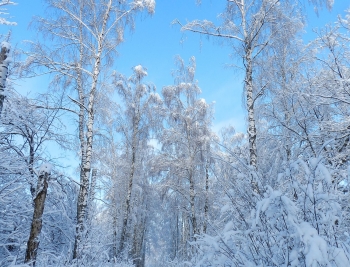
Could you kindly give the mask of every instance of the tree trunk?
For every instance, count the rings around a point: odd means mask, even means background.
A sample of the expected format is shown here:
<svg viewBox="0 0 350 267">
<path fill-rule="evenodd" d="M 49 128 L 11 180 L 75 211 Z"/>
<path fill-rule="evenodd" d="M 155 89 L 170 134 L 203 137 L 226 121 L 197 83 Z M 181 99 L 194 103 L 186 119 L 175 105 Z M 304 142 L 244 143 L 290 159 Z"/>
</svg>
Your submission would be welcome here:
<svg viewBox="0 0 350 267">
<path fill-rule="evenodd" d="M 187 212 L 182 212 L 182 243 L 181 247 L 182 253 L 182 260 L 187 260 L 191 257 L 189 257 L 190 253 L 189 254 L 190 249 L 189 248 L 188 241 L 190 238 L 190 228 L 189 224 L 190 224 L 188 216 L 186 213 Z"/>
<path fill-rule="evenodd" d="M 172 258 L 170 259 L 174 260 L 177 257 L 179 248 L 178 247 L 178 240 L 180 236 L 179 229 L 179 219 L 178 210 L 176 209 L 172 216 L 176 218 L 175 223 L 175 228 L 172 232 L 172 237 L 173 241 L 172 248 Z"/>
<path fill-rule="evenodd" d="M 132 155 L 131 170 L 129 178 L 128 188 L 127 195 L 125 203 L 125 208 L 123 220 L 120 243 L 118 254 L 122 253 L 125 247 L 126 240 L 127 228 L 128 220 L 130 215 L 131 205 L 130 205 L 133 182 L 135 167 L 135 161 L 136 153 L 135 149 L 136 138 L 135 133 L 133 139 L 132 151 Z"/>
<path fill-rule="evenodd" d="M 5 100 L 5 94 L 6 80 L 8 73 L 8 64 L 9 64 L 8 60 L 5 60 L 8 58 L 9 52 L 10 50 L 8 45 L 3 45 L 8 43 L 3 43 L 1 48 L 0 55 L 0 118 L 2 113 L 4 98 Z"/>
<path fill-rule="evenodd" d="M 257 157 L 256 138 L 257 134 L 256 131 L 256 127 L 254 111 L 253 85 L 253 70 L 251 54 L 252 53 L 251 48 L 247 48 L 246 51 L 245 63 L 246 63 L 245 85 L 248 117 L 248 139 L 249 143 L 250 161 L 250 165 L 256 169 L 257 163 Z"/>
<path fill-rule="evenodd" d="M 208 213 L 209 205 L 208 195 L 209 193 L 209 165 L 207 162 L 205 169 L 206 174 L 205 183 L 205 199 L 204 212 L 204 216 L 203 233 L 205 234 L 207 230 Z"/>
<path fill-rule="evenodd" d="M 140 266 L 143 267 L 145 266 L 146 249 L 146 242 L 145 237 L 147 234 L 145 229 L 142 242 L 141 258 L 141 262 Z"/>
<path fill-rule="evenodd" d="M 144 230 L 145 228 L 144 221 L 139 222 L 141 223 L 135 225 L 134 231 L 133 242 L 133 246 L 131 256 L 132 254 L 133 263 L 135 266 L 136 267 L 142 267 L 142 253 L 141 255 L 142 250 L 143 236 Z"/>
<path fill-rule="evenodd" d="M 97 169 L 93 169 L 92 172 L 91 178 L 91 182 L 89 192 L 89 207 L 88 218 L 91 224 L 93 212 L 93 209 L 92 204 L 95 198 L 96 189 L 97 177 Z"/>
<path fill-rule="evenodd" d="M 250 167 L 251 165 L 255 171 L 257 168 L 257 154 L 256 141 L 257 135 L 255 119 L 255 112 L 254 107 L 255 101 L 253 93 L 253 69 L 252 54 L 252 50 L 250 46 L 246 47 L 245 64 L 246 69 L 245 80 L 245 84 L 246 96 L 248 116 L 248 135 L 250 162 Z M 255 179 L 253 175 L 251 177 L 251 184 L 252 188 L 255 193 L 260 193 L 258 183 Z"/>
<path fill-rule="evenodd" d="M 97 170 L 93 168 L 91 176 L 91 181 L 88 196 L 89 194 L 88 207 L 86 213 L 86 221 L 87 219 L 86 226 L 86 233 L 85 237 L 88 238 L 90 229 L 91 229 L 92 225 L 94 208 L 93 207 L 93 201 L 95 197 L 96 182 L 97 176 Z"/>
<path fill-rule="evenodd" d="M 117 247 L 117 221 L 118 223 L 117 218 L 116 205 L 114 205 L 114 209 L 113 213 L 114 211 L 113 222 L 113 242 L 112 257 L 116 259 L 117 257 L 117 252 L 118 254 Z"/>
<path fill-rule="evenodd" d="M 132 155 L 131 162 L 131 169 L 129 178 L 127 195 L 125 203 L 125 210 L 123 220 L 123 221 L 120 244 L 118 252 L 118 255 L 122 253 L 125 247 L 127 230 L 127 226 L 130 214 L 131 206 L 130 204 L 133 184 L 134 174 L 136 166 L 136 151 L 138 143 L 138 133 L 139 129 L 140 117 L 139 109 L 137 109 L 135 116 L 134 114 L 133 122 L 131 151 Z M 139 103 L 139 99 L 136 99 L 136 103 Z"/>
<path fill-rule="evenodd" d="M 194 235 L 199 234 L 199 232 L 197 228 L 197 222 L 195 212 L 195 195 L 194 180 L 192 172 L 191 172 L 189 181 L 190 183 L 190 199 L 191 213 L 190 218 L 192 226 L 192 234 L 191 238 L 194 238 Z"/>
<path fill-rule="evenodd" d="M 89 180 L 91 169 L 91 163 L 93 147 L 93 140 L 94 112 L 95 96 L 98 84 L 98 80 L 100 73 L 102 53 L 105 45 L 104 41 L 107 22 L 112 8 L 112 1 L 109 1 L 103 16 L 101 31 L 97 37 L 97 52 L 95 56 L 95 60 L 92 73 L 92 82 L 89 94 L 89 98 L 87 110 L 88 116 L 87 121 L 86 146 L 85 163 L 82 156 L 82 161 L 80 177 L 80 185 L 77 206 L 77 223 L 75 241 L 73 252 L 73 259 L 77 258 L 81 256 L 80 249 L 82 240 L 85 230 L 85 223 L 87 212 L 88 198 Z M 80 139 L 80 143 L 85 142 L 85 139 Z"/>
<path fill-rule="evenodd" d="M 46 172 L 42 172 L 39 176 L 38 181 L 36 196 L 34 200 L 34 212 L 31 227 L 30 236 L 27 245 L 25 260 L 26 263 L 32 263 L 34 267 L 35 265 L 39 243 L 39 236 L 41 232 L 42 226 L 42 217 L 44 209 L 45 201 L 47 193 L 48 184 L 47 181 L 50 174 Z"/>
<path fill-rule="evenodd" d="M 117 189 L 118 185 L 116 181 L 116 176 L 117 171 L 115 166 L 113 166 L 112 176 L 113 178 L 113 187 L 112 200 L 111 198 L 112 203 L 111 207 L 112 209 L 112 213 L 113 219 L 112 224 L 113 240 L 112 251 L 111 251 L 113 260 L 114 259 L 115 261 L 118 255 L 118 210 L 117 199 L 120 199 L 120 194 L 118 198 L 117 193 Z M 114 160 L 116 160 L 116 156 L 114 154 L 113 156 Z"/>
<path fill-rule="evenodd" d="M 138 219 L 136 223 L 135 224 L 135 228 L 133 240 L 133 249 L 131 255 L 132 255 L 133 263 L 136 267 L 144 267 L 144 247 L 146 231 L 147 218 L 147 214 L 145 213 L 141 213 L 143 214 L 140 214 Z M 140 203 L 139 205 L 144 207 L 145 210 L 147 210 L 147 205 L 144 205 L 146 196 L 142 193 L 142 196 L 140 196 Z"/>
<path fill-rule="evenodd" d="M 88 174 L 90 173 L 90 169 L 86 167 L 82 169 L 83 175 L 82 173 L 81 176 L 80 185 L 77 204 L 77 221 L 76 234 L 74 247 L 73 254 L 73 259 L 77 258 L 80 256 L 81 252 L 81 244 L 85 229 L 85 223 L 87 207 L 88 198 L 89 178 Z"/>
</svg>

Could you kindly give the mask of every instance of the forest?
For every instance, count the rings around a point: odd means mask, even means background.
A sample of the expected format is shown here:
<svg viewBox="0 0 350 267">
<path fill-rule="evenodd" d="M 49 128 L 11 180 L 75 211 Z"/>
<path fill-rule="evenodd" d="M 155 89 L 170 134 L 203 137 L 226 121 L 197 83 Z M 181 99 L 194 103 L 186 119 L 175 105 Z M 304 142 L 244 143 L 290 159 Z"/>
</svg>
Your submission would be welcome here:
<svg viewBox="0 0 350 267">
<path fill-rule="evenodd" d="M 242 100 L 245 116 L 246 131 L 241 132 L 229 124 L 214 130 L 216 103 L 205 100 L 196 75 L 197 65 L 195 57 L 183 58 L 176 56 L 171 84 L 156 88 L 146 65 L 126 66 L 132 69 L 131 76 L 120 72 L 116 66 L 120 46 L 127 46 L 130 32 L 138 32 L 137 24 L 152 18 L 156 11 L 156 0 L 42 0 L 43 15 L 32 17 L 31 28 L 37 35 L 23 46 L 11 43 L 14 37 L 7 27 L 16 27 L 16 18 L 10 14 L 21 4 L 21 0 L 0 0 L 0 266 L 23 267 L 95 266 L 108 267 L 234 267 L 350 267 L 350 261 L 350 26 L 350 7 L 334 20 L 314 30 L 312 37 L 304 37 L 310 7 L 316 14 L 321 10 L 332 10 L 335 0 L 221 0 L 223 7 L 215 21 L 201 18 L 187 21 L 171 18 L 174 31 L 202 37 L 206 42 L 214 43 L 217 50 L 227 47 L 233 52 L 226 59 L 236 62 L 233 69 L 241 74 Z M 49 86 L 32 97 L 17 88 L 21 80 L 25 84 L 39 76 L 49 80 Z M 206 1 L 197 0 L 198 9 Z M 73 169 L 66 168 L 65 161 L 69 161 Z M 157 41 L 161 43 L 164 36 L 156 36 Z"/>
</svg>

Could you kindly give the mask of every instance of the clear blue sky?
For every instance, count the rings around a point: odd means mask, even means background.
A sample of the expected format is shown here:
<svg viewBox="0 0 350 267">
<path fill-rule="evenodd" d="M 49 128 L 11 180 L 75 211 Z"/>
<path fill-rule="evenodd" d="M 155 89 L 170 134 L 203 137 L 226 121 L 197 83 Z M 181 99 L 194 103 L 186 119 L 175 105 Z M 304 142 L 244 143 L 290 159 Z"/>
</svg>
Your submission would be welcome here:
<svg viewBox="0 0 350 267">
<path fill-rule="evenodd" d="M 216 101 L 215 108 L 215 119 L 214 124 L 216 129 L 231 122 L 238 131 L 245 131 L 245 114 L 242 104 L 242 95 L 243 75 L 236 70 L 224 66 L 233 63 L 229 56 L 232 51 L 229 47 L 219 45 L 213 41 L 195 34 L 180 32 L 179 26 L 170 24 L 175 18 L 183 22 L 200 19 L 216 20 L 218 13 L 222 11 L 226 1 L 203 0 L 202 5 L 198 6 L 195 0 L 157 0 L 156 5 L 156 13 L 152 16 L 140 16 L 137 21 L 135 31 L 126 35 L 125 41 L 119 48 L 119 56 L 116 61 L 115 69 L 126 75 L 130 75 L 132 66 L 140 64 L 147 68 L 149 75 L 148 80 L 156 85 L 159 92 L 163 86 L 173 84 L 173 79 L 170 72 L 174 69 L 174 59 L 177 54 L 186 60 L 195 55 L 197 63 L 197 79 L 203 92 L 203 97 L 209 102 Z M 17 22 L 18 26 L 12 27 L 12 43 L 16 44 L 26 39 L 35 40 L 36 33 L 27 28 L 33 16 L 43 15 L 45 8 L 43 0 L 17 0 L 18 4 L 9 9 L 13 21 Z M 335 21 L 338 14 L 344 15 L 344 10 L 350 7 L 349 0 L 336 0 L 332 12 L 323 9 L 317 17 L 310 6 L 308 14 L 308 26 L 306 35 L 315 27 L 319 27 Z M 42 85 L 41 81 L 32 80 L 25 83 L 25 87 L 17 90 L 34 92 Z M 7 32 L 9 27 L 2 26 L 2 32 Z"/>
</svg>

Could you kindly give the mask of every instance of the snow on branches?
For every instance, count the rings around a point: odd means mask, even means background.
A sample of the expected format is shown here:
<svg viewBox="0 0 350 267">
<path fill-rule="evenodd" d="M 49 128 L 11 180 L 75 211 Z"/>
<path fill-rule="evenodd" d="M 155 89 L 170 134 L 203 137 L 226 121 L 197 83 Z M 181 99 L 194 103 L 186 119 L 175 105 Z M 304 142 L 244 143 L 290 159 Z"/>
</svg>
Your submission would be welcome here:
<svg viewBox="0 0 350 267">
<path fill-rule="evenodd" d="M 155 7 L 156 3 L 155 0 L 135 0 L 134 3 L 135 6 L 141 9 L 144 8 L 146 8 L 150 14 L 153 14 L 155 11 Z"/>
<path fill-rule="evenodd" d="M 16 22 L 12 22 L 8 21 L 4 16 L 3 18 L 4 14 L 6 16 L 8 15 L 7 10 L 6 8 L 3 8 L 3 6 L 10 5 L 15 5 L 16 3 L 12 1 L 8 0 L 1 0 L 0 3 L 0 25 L 17 25 L 17 23 Z"/>
</svg>

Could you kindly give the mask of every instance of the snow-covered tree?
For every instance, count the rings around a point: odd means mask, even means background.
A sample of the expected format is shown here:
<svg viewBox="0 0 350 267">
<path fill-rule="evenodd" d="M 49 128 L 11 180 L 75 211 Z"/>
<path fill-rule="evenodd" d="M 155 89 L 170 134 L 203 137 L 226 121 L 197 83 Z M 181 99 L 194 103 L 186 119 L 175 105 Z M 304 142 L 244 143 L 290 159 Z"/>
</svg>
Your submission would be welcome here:
<svg viewBox="0 0 350 267">
<path fill-rule="evenodd" d="M 18 3 L 8 0 L 1 0 L 0 3 L 0 25 L 14 25 L 18 24 L 16 22 L 12 22 L 8 21 L 6 17 L 9 15 L 7 12 L 6 6 L 11 5 L 15 5 Z"/>
<path fill-rule="evenodd" d="M 235 54 L 241 58 L 243 62 L 243 67 L 245 74 L 244 82 L 245 100 L 247 106 L 248 120 L 248 135 L 250 155 L 250 163 L 255 169 L 257 166 L 257 155 L 256 140 L 257 136 L 256 127 L 255 102 L 263 94 L 265 86 L 259 86 L 255 80 L 257 71 L 259 67 L 258 63 L 262 53 L 269 48 L 271 44 L 275 42 L 275 37 L 280 31 L 284 31 L 287 25 L 299 19 L 299 14 L 289 5 L 288 1 L 246 1 L 234 0 L 227 2 L 225 10 L 220 16 L 222 22 L 222 26 L 216 26 L 213 22 L 196 20 L 182 26 L 182 31 L 189 31 L 220 38 L 226 39 L 233 49 Z M 277 19 L 280 23 L 276 24 Z"/>
<path fill-rule="evenodd" d="M 211 130 L 213 116 L 212 107 L 200 96 L 201 91 L 195 78 L 196 62 L 192 57 L 188 65 L 181 59 L 177 59 L 173 85 L 163 87 L 161 95 L 157 94 L 145 68 L 140 65 L 133 67 L 131 76 L 127 77 L 113 70 L 118 47 L 123 41 L 125 29 L 133 29 L 137 16 L 141 11 L 154 12 L 154 0 L 46 0 L 48 8 L 44 18 L 37 18 L 32 25 L 46 37 L 37 42 L 30 42 L 31 50 L 20 69 L 24 78 L 46 73 L 51 79 L 50 92 L 35 99 L 22 96 L 12 89 L 12 83 L 6 83 L 10 58 L 10 45 L 3 41 L 0 59 L 0 266 L 110 266 L 119 267 L 170 266 L 252 266 L 344 267 L 350 265 L 349 153 L 350 149 L 349 91 L 350 69 L 350 22 L 349 11 L 334 24 L 314 31 L 317 38 L 304 45 L 302 36 L 303 20 L 301 0 L 229 0 L 219 18 L 221 26 L 205 20 L 188 22 L 182 29 L 222 40 L 232 48 L 244 72 L 244 97 L 248 115 L 248 134 L 238 133 L 232 126 L 224 127 L 217 137 Z M 76 176 L 65 174 L 58 159 L 53 160 L 49 152 L 53 150 L 71 149 L 80 158 Z M 71 118 L 72 114 L 76 132 L 72 143 L 64 127 Z M 314 5 L 331 7 L 333 0 L 309 0 Z M 0 8 L 14 2 L 0 0 Z"/>
<path fill-rule="evenodd" d="M 175 84 L 171 86 L 167 86 L 163 88 L 162 93 L 164 100 L 164 105 L 165 127 L 159 137 L 162 148 L 157 160 L 157 168 L 161 172 L 163 177 L 162 186 L 164 190 L 169 196 L 168 201 L 170 201 L 174 207 L 172 218 L 170 223 L 173 230 L 172 238 L 173 246 L 171 254 L 172 259 L 183 260 L 191 258 L 191 251 L 188 242 L 195 240 L 196 236 L 202 232 L 206 223 L 202 215 L 207 208 L 205 196 L 208 184 L 208 165 L 210 161 L 210 156 L 209 154 L 212 135 L 210 128 L 212 116 L 210 105 L 203 99 L 198 97 L 201 91 L 195 78 L 195 74 L 196 66 L 194 57 L 191 57 L 189 66 L 186 66 L 183 60 L 178 58 L 177 62 L 178 68 L 174 75 L 175 79 Z"/>
<path fill-rule="evenodd" d="M 57 121 L 57 111 L 51 110 L 42 110 L 37 107 L 39 100 L 35 101 L 21 96 L 12 91 L 10 97 L 6 98 L 1 123 L 1 140 L 0 145 L 2 157 L 1 164 L 2 187 L 2 192 L 5 202 L 13 197 L 19 199 L 19 203 L 25 207 L 24 211 L 20 213 L 19 207 L 13 203 L 17 200 L 7 203 L 7 212 L 3 214 L 3 219 L 1 223 L 8 222 L 8 218 L 11 218 L 12 214 L 17 212 L 23 219 L 21 223 L 22 232 L 19 238 L 16 227 L 10 231 L 11 227 L 4 225 L 7 233 L 7 242 L 12 243 L 7 255 L 3 255 L 6 262 L 16 255 L 23 253 L 21 244 L 24 243 L 24 235 L 28 241 L 30 223 L 32 223 L 32 229 L 31 238 L 28 243 L 26 260 L 35 262 L 36 255 L 40 239 L 39 237 L 42 223 L 42 217 L 47 189 L 47 178 L 35 170 L 49 155 L 45 154 L 47 145 L 51 142 L 55 142 L 58 144 L 65 141 L 60 132 L 60 125 Z M 30 204 L 34 204 L 34 216 L 32 221 L 30 221 L 30 215 L 33 209 Z M 25 199 L 29 204 L 22 203 Z M 17 258 L 21 259 L 22 255 Z"/>
<path fill-rule="evenodd" d="M 77 230 L 73 258 L 81 256 L 79 251 L 82 244 L 82 238 L 86 229 L 85 225 L 88 201 L 89 181 L 93 151 L 94 123 L 96 95 L 101 89 L 101 78 L 107 76 L 107 71 L 117 47 L 123 40 L 125 25 L 133 26 L 133 16 L 139 11 L 146 9 L 150 13 L 154 12 L 155 4 L 154 0 L 134 1 L 124 1 L 104 0 L 92 2 L 77 0 L 65 0 L 55 1 L 47 0 L 51 13 L 47 13 L 47 18 L 38 18 L 38 30 L 53 37 L 54 45 L 46 46 L 37 42 L 32 44 L 32 51 L 27 61 L 32 70 L 37 67 L 55 75 L 56 82 L 64 87 L 69 87 L 73 89 L 77 99 L 70 98 L 77 107 L 78 122 L 80 149 L 80 187 L 77 208 Z"/>
<path fill-rule="evenodd" d="M 265 67 L 259 69 L 256 82 L 262 84 L 266 81 L 266 97 L 257 102 L 259 106 L 258 122 L 259 136 L 259 170 L 253 172 L 244 161 L 245 156 L 241 152 L 246 144 L 230 147 L 224 142 L 221 146 L 226 149 L 219 154 L 220 161 L 225 162 L 226 168 L 218 166 L 218 180 L 229 179 L 229 183 L 224 183 L 225 196 L 221 201 L 223 206 L 220 218 L 213 222 L 215 231 L 200 237 L 196 244 L 200 246 L 200 256 L 196 266 L 230 265 L 243 266 L 349 266 L 349 258 L 347 224 L 348 205 L 344 205 L 348 198 L 345 187 L 348 179 L 347 162 L 347 129 L 346 86 L 348 67 L 346 37 L 335 29 L 327 27 L 316 41 L 305 47 L 298 38 L 283 38 L 284 33 L 275 36 L 280 38 L 280 42 L 272 45 L 273 50 L 263 56 Z M 253 175 L 264 184 L 259 184 L 260 194 L 255 194 L 248 189 L 245 180 Z"/>
<path fill-rule="evenodd" d="M 51 171 L 51 165 L 47 164 L 43 164 L 40 168 L 38 172 L 38 180 L 37 187 L 35 192 L 34 201 L 34 210 L 32 222 L 31 227 L 30 236 L 27 243 L 27 247 L 25 261 L 31 263 L 35 266 L 36 260 L 39 244 L 39 236 L 41 232 L 42 228 L 42 219 L 44 211 L 46 197 L 47 193 L 48 185 L 48 181 L 50 177 Z"/>
<path fill-rule="evenodd" d="M 6 94 L 5 90 L 6 84 L 6 79 L 8 75 L 8 70 L 9 64 L 11 60 L 10 55 L 11 46 L 9 42 L 7 41 L 2 41 L 0 47 L 0 118 L 3 106 L 4 99 Z M 1 0 L 0 3 L 0 25 L 17 25 L 15 24 L 17 23 L 8 21 L 6 18 L 8 14 L 6 9 L 5 6 L 10 5 L 15 5 L 16 3 L 12 1 L 8 0 Z"/>
<path fill-rule="evenodd" d="M 126 181 L 126 193 L 122 208 L 123 209 L 119 248 L 117 253 L 122 254 L 125 249 L 130 249 L 130 253 L 135 262 L 136 266 L 143 266 L 141 263 L 144 238 L 146 214 L 145 212 L 147 196 L 145 195 L 147 191 L 148 179 L 147 174 L 149 146 L 148 144 L 151 133 L 155 131 L 160 123 L 157 113 L 162 102 L 154 87 L 144 83 L 143 80 L 147 75 L 146 69 L 140 65 L 133 67 L 133 75 L 127 79 L 120 75 L 115 75 L 115 85 L 122 100 L 123 112 L 119 114 L 117 120 L 118 130 L 122 134 L 124 151 L 123 152 L 126 158 L 126 163 L 128 167 L 125 174 L 128 177 Z"/>
</svg>

